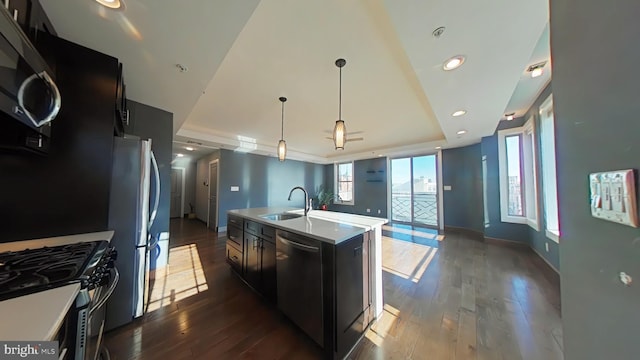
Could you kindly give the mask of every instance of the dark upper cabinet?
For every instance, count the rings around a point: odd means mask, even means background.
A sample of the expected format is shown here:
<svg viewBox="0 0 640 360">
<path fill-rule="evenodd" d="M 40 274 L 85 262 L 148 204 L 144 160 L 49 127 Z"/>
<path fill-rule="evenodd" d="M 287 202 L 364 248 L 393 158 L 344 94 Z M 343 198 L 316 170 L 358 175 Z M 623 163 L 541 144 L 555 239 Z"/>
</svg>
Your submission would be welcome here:
<svg viewBox="0 0 640 360">
<path fill-rule="evenodd" d="M 129 111 L 126 95 L 126 86 L 123 75 L 123 64 L 120 62 L 116 82 L 116 100 L 114 106 L 114 134 L 117 136 L 122 136 L 126 133 L 132 133 L 134 128 L 132 121 L 136 118 Z"/>
<path fill-rule="evenodd" d="M 53 26 L 43 9 L 38 0 L 0 0 L 0 6 L 6 7 L 9 13 L 14 19 L 33 43 L 37 46 L 40 34 L 43 33 L 51 35 L 57 35 Z"/>
<path fill-rule="evenodd" d="M 4 189 L 0 198 L 0 217 L 2 221 L 0 228 L 0 242 L 108 230 L 108 216 L 113 144 L 113 104 L 115 100 L 115 82 L 104 81 L 105 78 L 113 78 L 117 72 L 118 59 L 56 37 L 48 35 L 40 38 L 39 51 L 55 73 L 57 85 L 61 93 L 62 103 L 59 114 L 51 124 L 51 138 L 49 154 L 44 157 L 0 153 L 0 188 Z"/>
</svg>

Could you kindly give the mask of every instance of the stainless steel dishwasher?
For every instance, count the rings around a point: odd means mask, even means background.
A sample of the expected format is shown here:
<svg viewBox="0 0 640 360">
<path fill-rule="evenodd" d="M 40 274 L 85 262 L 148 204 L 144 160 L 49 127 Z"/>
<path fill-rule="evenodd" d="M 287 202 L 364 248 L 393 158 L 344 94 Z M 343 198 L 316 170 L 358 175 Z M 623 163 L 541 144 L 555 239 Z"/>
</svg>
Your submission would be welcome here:
<svg viewBox="0 0 640 360">
<path fill-rule="evenodd" d="M 280 230 L 276 230 L 276 246 L 277 298 L 278 308 L 291 320 L 311 337 L 319 345 L 324 346 L 323 325 L 322 261 L 322 255 L 321 242 L 295 234 Z"/>
</svg>

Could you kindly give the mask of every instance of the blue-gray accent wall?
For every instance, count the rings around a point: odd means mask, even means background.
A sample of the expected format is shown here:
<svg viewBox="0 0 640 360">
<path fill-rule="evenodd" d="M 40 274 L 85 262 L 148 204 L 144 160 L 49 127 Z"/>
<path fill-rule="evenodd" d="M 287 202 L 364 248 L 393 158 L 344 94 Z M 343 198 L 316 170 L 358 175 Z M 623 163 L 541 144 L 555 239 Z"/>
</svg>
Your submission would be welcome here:
<svg viewBox="0 0 640 360">
<path fill-rule="evenodd" d="M 343 205 L 335 203 L 329 206 L 329 210 L 362 215 L 387 218 L 387 175 L 387 157 L 379 157 L 370 159 L 354 161 L 354 205 Z M 325 185 L 333 191 L 335 182 L 334 169 L 334 164 L 325 165 Z M 365 211 L 370 208 L 370 212 Z"/>
<path fill-rule="evenodd" d="M 291 201 L 287 200 L 290 190 L 296 186 L 302 186 L 312 195 L 314 190 L 324 182 L 324 166 L 300 161 L 288 160 L 281 162 L 276 158 L 221 149 L 219 153 L 219 197 L 218 222 L 219 226 L 226 226 L 228 210 L 274 206 L 287 206 L 304 208 L 304 194 L 300 191 L 295 191 L 292 195 Z M 231 186 L 238 186 L 240 191 L 234 192 L 230 191 Z"/>
<path fill-rule="evenodd" d="M 473 230 L 481 233 L 484 231 L 483 216 L 482 168 L 481 159 L 481 144 L 475 144 L 471 146 L 442 150 L 442 159 L 443 185 L 451 186 L 452 190 L 443 192 L 444 223 L 445 227 L 455 227 Z"/>
<path fill-rule="evenodd" d="M 640 229 L 591 217 L 589 202 L 589 173 L 625 169 L 635 169 L 637 177 L 640 166 L 640 100 L 640 73 L 636 70 L 640 62 L 640 48 L 636 42 L 640 37 L 640 2 L 625 0 L 598 1 L 594 0 L 550 0 L 551 51 L 553 59 L 553 88 L 556 134 L 557 171 L 561 238 L 560 264 L 564 354 L 566 360 L 627 359 L 640 359 L 637 335 L 640 331 L 640 312 L 638 308 L 640 289 L 636 282 L 626 287 L 619 279 L 620 272 L 624 271 L 635 279 L 640 279 Z"/>
</svg>

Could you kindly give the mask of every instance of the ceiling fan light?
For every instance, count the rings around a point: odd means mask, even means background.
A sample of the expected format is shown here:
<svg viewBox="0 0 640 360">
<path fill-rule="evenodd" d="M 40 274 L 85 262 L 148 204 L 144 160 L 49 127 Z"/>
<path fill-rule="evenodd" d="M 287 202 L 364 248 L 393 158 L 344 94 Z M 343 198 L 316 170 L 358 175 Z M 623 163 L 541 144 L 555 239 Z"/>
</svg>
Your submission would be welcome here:
<svg viewBox="0 0 640 360">
<path fill-rule="evenodd" d="M 277 149 L 278 157 L 279 161 L 284 161 L 286 157 L 286 152 L 287 152 L 285 140 L 281 139 L 278 144 L 278 151 Z"/>
<path fill-rule="evenodd" d="M 337 150 L 344 150 L 344 146 L 346 142 L 346 129 L 345 122 L 342 120 L 337 120 L 334 128 L 333 135 L 333 139 L 336 151 Z"/>
</svg>

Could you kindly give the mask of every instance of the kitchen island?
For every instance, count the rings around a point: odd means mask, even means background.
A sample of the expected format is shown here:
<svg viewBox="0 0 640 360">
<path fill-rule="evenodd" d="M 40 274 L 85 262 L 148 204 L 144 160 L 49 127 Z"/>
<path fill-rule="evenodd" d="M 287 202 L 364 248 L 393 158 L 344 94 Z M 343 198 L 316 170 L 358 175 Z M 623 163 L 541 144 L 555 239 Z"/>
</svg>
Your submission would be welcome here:
<svg viewBox="0 0 640 360">
<path fill-rule="evenodd" d="M 302 209 L 270 207 L 232 210 L 228 211 L 227 238 L 227 260 L 233 269 L 247 284 L 274 304 L 294 323 L 323 348 L 327 358 L 340 359 L 345 357 L 359 340 L 368 326 L 382 311 L 381 228 L 386 219 L 326 211 L 312 210 L 305 217 Z"/>
</svg>

